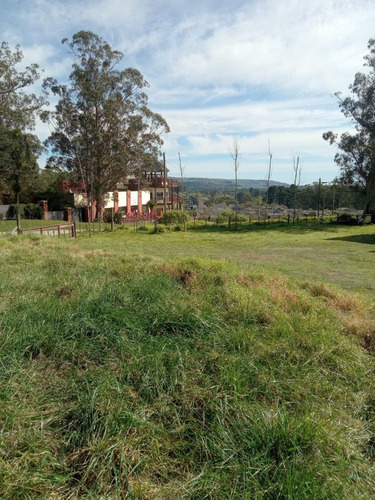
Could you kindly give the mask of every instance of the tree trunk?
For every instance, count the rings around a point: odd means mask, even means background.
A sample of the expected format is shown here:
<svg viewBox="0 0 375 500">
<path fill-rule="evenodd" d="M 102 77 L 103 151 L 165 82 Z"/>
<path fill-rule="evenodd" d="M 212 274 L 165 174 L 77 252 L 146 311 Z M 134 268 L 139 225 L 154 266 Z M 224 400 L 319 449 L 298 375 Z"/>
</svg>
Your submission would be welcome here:
<svg viewBox="0 0 375 500">
<path fill-rule="evenodd" d="M 16 197 L 17 215 L 17 232 L 20 232 L 21 226 L 21 216 L 19 206 L 19 197 L 20 193 L 18 192 L 16 193 Z"/>
<path fill-rule="evenodd" d="M 375 167 L 373 167 L 371 174 L 370 174 L 367 186 L 366 193 L 365 206 L 364 211 L 364 215 L 369 214 L 373 214 L 371 215 L 375 216 Z"/>
</svg>

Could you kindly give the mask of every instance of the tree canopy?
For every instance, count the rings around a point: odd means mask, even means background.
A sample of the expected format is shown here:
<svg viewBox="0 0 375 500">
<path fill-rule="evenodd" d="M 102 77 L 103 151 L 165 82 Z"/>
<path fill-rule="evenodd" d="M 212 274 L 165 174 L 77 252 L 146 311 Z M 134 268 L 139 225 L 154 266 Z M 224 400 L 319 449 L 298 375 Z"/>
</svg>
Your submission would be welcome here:
<svg viewBox="0 0 375 500">
<path fill-rule="evenodd" d="M 123 53 L 112 49 L 108 43 L 92 32 L 80 31 L 72 37 L 71 41 L 64 39 L 75 59 L 69 85 L 62 85 L 50 78 L 45 81 L 45 88 L 60 98 L 53 113 L 45 114 L 44 119 L 54 123 L 55 129 L 47 143 L 53 152 L 47 163 L 72 172 L 85 182 L 89 194 L 96 199 L 98 206 L 98 216 L 101 216 L 104 194 L 113 189 L 118 182 L 130 173 L 138 171 L 141 166 L 151 162 L 158 154 L 163 143 L 160 134 L 169 131 L 166 121 L 158 114 L 151 111 L 147 106 L 147 96 L 144 90 L 148 84 L 140 72 L 134 68 L 116 69 L 123 57 Z"/>
<path fill-rule="evenodd" d="M 40 72 L 37 64 L 32 64 L 20 72 L 17 67 L 22 61 L 23 55 L 18 44 L 12 52 L 7 42 L 2 42 L 0 48 L 0 185 L 3 190 L 13 192 L 18 204 L 21 191 L 30 185 L 30 181 L 38 172 L 37 159 L 41 152 L 41 145 L 37 137 L 27 132 L 34 128 L 37 115 L 45 102 L 44 96 L 37 96 L 33 93 L 29 92 L 30 88 L 40 77 Z"/>
<path fill-rule="evenodd" d="M 369 54 L 364 57 L 368 72 L 364 73 L 359 72 L 355 76 L 353 84 L 349 87 L 351 95 L 343 98 L 340 92 L 335 93 L 338 100 L 339 106 L 344 115 L 350 119 L 355 125 L 355 133 L 346 132 L 340 136 L 330 131 L 323 134 L 323 138 L 332 144 L 336 144 L 340 151 L 335 156 L 335 160 L 341 171 L 340 179 L 343 183 L 360 186 L 364 191 L 366 198 L 364 212 L 375 214 L 375 39 L 371 39 L 368 43 Z"/>
<path fill-rule="evenodd" d="M 3 41 L 0 47 L 0 126 L 6 129 L 30 129 L 34 128 L 36 115 L 41 108 L 45 101 L 43 96 L 37 96 L 33 93 L 26 91 L 40 78 L 40 71 L 37 64 L 32 64 L 26 67 L 23 71 L 18 71 L 17 66 L 22 62 L 23 56 L 20 46 L 16 45 L 14 53 L 9 47 L 8 43 Z"/>
<path fill-rule="evenodd" d="M 42 147 L 38 138 L 34 135 L 23 132 L 18 129 L 3 129 L 0 135 L 0 185 L 4 188 L 15 193 L 16 203 L 19 203 L 19 198 L 21 191 L 35 179 L 39 171 L 37 160 L 41 152 Z"/>
</svg>

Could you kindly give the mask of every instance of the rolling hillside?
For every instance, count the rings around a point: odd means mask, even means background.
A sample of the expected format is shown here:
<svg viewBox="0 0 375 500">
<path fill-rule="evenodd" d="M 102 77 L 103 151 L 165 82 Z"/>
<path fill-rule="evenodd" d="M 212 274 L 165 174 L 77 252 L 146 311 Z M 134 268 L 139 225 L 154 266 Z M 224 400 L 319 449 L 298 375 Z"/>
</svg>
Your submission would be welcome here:
<svg viewBox="0 0 375 500">
<path fill-rule="evenodd" d="M 199 191 L 203 192 L 212 191 L 222 191 L 226 192 L 235 189 L 235 182 L 231 179 L 209 178 L 187 177 L 189 178 L 184 178 L 184 187 L 190 191 Z M 266 189 L 266 180 L 242 179 L 238 179 L 238 188 L 245 188 Z M 276 185 L 277 186 L 289 186 L 289 185 L 281 182 L 270 180 L 270 186 Z"/>
</svg>

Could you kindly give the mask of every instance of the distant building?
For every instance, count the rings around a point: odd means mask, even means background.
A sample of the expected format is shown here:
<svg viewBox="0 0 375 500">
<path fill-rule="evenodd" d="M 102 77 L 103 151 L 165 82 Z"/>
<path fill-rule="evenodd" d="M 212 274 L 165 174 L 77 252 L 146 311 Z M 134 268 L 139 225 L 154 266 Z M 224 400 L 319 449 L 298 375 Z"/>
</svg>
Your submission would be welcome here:
<svg viewBox="0 0 375 500">
<path fill-rule="evenodd" d="M 180 208 L 180 199 L 178 189 L 178 183 L 177 179 L 168 178 L 164 173 L 164 167 L 160 162 L 155 161 L 152 168 L 142 171 L 139 176 L 128 176 L 123 182 L 119 183 L 113 191 L 106 193 L 104 201 L 104 210 L 113 208 L 115 212 L 122 212 L 124 216 L 129 218 L 140 215 L 150 213 L 150 206 L 153 206 L 153 211 L 158 215 L 169 209 Z M 74 198 L 74 208 L 82 210 L 82 220 L 91 220 L 91 212 L 93 219 L 98 218 L 97 208 L 95 200 L 92 207 L 87 207 L 87 197 L 85 185 L 83 181 L 76 182 L 67 180 L 63 180 L 58 183 L 60 191 L 73 194 Z"/>
</svg>

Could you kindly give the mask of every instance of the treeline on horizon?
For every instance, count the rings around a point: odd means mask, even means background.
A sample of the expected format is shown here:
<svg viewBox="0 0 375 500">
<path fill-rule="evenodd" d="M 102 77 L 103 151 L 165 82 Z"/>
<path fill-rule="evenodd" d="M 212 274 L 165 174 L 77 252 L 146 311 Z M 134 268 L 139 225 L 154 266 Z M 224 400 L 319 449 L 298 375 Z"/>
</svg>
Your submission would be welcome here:
<svg viewBox="0 0 375 500">
<path fill-rule="evenodd" d="M 358 186 L 348 186 L 341 184 L 321 184 L 320 189 L 318 184 L 307 185 L 297 187 L 293 184 L 289 186 L 279 185 L 271 185 L 267 190 L 263 187 L 239 188 L 237 196 L 238 204 L 243 207 L 261 203 L 285 206 L 290 209 L 295 207 L 304 210 L 310 210 L 325 209 L 333 211 L 338 208 L 346 208 L 352 210 L 362 210 L 365 203 L 365 194 Z M 43 199 L 48 200 L 50 210 L 58 210 L 72 204 L 72 196 L 61 192 L 58 187 L 60 180 L 69 178 L 69 173 L 47 168 L 40 171 L 29 183 L 20 196 L 20 203 L 25 204 L 37 203 Z M 207 189 L 204 189 L 204 183 L 200 182 L 195 189 L 193 185 L 185 186 L 184 198 L 186 206 L 199 204 L 199 198 L 204 198 L 204 203 L 208 207 L 219 204 L 233 205 L 236 201 L 234 185 L 228 181 L 227 186 L 216 186 L 211 182 L 207 182 Z M 3 192 L 0 198 L 0 203 L 7 204 L 15 203 L 15 198 L 13 194 Z M 181 186 L 179 186 L 179 194 L 181 195 Z"/>
<path fill-rule="evenodd" d="M 333 185 L 323 185 L 319 186 L 314 184 L 296 188 L 293 184 L 288 187 L 280 185 L 270 186 L 268 190 L 251 187 L 247 189 L 239 189 L 237 196 L 239 206 L 250 206 L 256 204 L 274 204 L 284 206 L 290 209 L 295 207 L 304 210 L 312 210 L 325 209 L 333 211 L 339 208 L 345 208 L 355 210 L 362 210 L 365 203 L 365 195 L 357 186 Z M 201 194 L 205 199 L 205 204 L 208 206 L 224 203 L 228 205 L 236 203 L 234 189 L 227 192 L 222 190 L 216 191 L 209 191 L 190 194 L 193 204 L 198 204 L 198 199 Z"/>
</svg>

